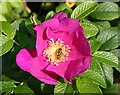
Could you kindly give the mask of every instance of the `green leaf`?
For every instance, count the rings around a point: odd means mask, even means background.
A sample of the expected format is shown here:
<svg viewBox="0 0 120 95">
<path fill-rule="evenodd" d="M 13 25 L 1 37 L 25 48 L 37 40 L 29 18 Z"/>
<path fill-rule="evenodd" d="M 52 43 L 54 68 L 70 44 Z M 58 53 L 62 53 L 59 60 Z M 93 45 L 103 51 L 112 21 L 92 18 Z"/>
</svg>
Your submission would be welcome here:
<svg viewBox="0 0 120 95">
<path fill-rule="evenodd" d="M 1 13 L 0 16 L 0 21 L 6 21 L 6 19 Z"/>
<path fill-rule="evenodd" d="M 34 93 L 28 86 L 24 85 L 20 85 L 18 86 L 14 89 L 14 93 L 19 94 L 30 94 L 34 95 Z"/>
<path fill-rule="evenodd" d="M 109 51 L 114 54 L 120 59 L 120 49 L 115 49 L 113 50 Z"/>
<path fill-rule="evenodd" d="M 106 28 L 110 28 L 111 26 L 109 22 L 110 21 L 102 21 L 100 22 L 95 22 L 94 24 L 101 30 Z"/>
<path fill-rule="evenodd" d="M 119 95 L 120 91 L 120 84 L 116 83 L 114 84 L 110 87 L 104 90 L 103 91 L 105 95 L 111 95 L 109 94 L 113 95 L 111 94 Z"/>
<path fill-rule="evenodd" d="M 22 0 L 11 0 L 13 1 L 9 0 L 8 0 L 12 6 L 12 7 L 19 8 L 24 8 L 24 6 Z"/>
<path fill-rule="evenodd" d="M 89 40 L 91 49 L 91 53 L 93 53 L 97 51 L 100 47 L 101 46 L 101 42 L 100 42 L 95 39 L 91 40 Z"/>
<path fill-rule="evenodd" d="M 63 4 L 61 4 L 58 6 L 57 6 L 55 10 L 56 10 L 56 13 L 63 12 L 66 8 L 70 13 L 72 10 L 72 9 L 68 7 L 64 2 Z"/>
<path fill-rule="evenodd" d="M 56 13 L 54 11 L 51 11 L 46 15 L 45 20 L 51 19 L 50 18 Z"/>
<path fill-rule="evenodd" d="M 12 7 L 11 7 L 10 3 L 6 0 L 2 1 L 1 0 L 0 7 L 0 14 L 9 14 L 10 11 Z"/>
<path fill-rule="evenodd" d="M 68 93 L 72 94 L 73 93 L 73 89 L 71 84 L 59 82 L 58 83 L 55 87 L 54 90 L 54 94 L 58 93 L 57 94 L 59 93 L 60 94 L 66 93 L 67 94 Z"/>
<path fill-rule="evenodd" d="M 114 49 L 120 46 L 120 39 L 118 35 L 120 34 L 120 33 L 118 34 L 117 34 L 103 44 L 101 45 L 100 50 L 109 50 Z"/>
<path fill-rule="evenodd" d="M 106 42 L 106 41 L 110 39 L 118 33 L 118 28 L 116 27 L 111 27 L 106 29 L 105 29 L 101 31 L 97 37 L 97 40 L 101 42 L 102 44 Z"/>
<path fill-rule="evenodd" d="M 113 79 L 114 81 L 113 76 L 113 71 L 112 67 L 111 67 L 106 64 L 102 64 L 102 69 L 103 69 L 106 80 L 108 86 L 114 85 L 113 84 Z"/>
<path fill-rule="evenodd" d="M 0 56 L 6 53 L 12 48 L 14 43 L 13 39 L 15 35 L 15 31 L 11 24 L 7 23 L 9 22 L 2 21 L 1 23 L 0 21 Z"/>
<path fill-rule="evenodd" d="M 20 33 L 19 31 L 18 35 L 18 39 L 20 43 L 22 46 L 22 47 L 29 48 L 34 48 L 35 44 L 35 37 L 31 35 L 31 37 L 30 37 L 25 33 Z"/>
<path fill-rule="evenodd" d="M 120 34 L 117 34 L 109 40 L 105 42 L 105 43 L 101 45 L 100 50 L 109 50 L 114 49 L 120 46 L 120 39 L 118 35 Z"/>
<path fill-rule="evenodd" d="M 6 35 L 7 37 L 7 38 L 11 39 L 14 38 L 15 34 L 15 31 L 12 25 L 7 22 L 3 21 L 1 22 L 0 23 L 0 31 Z"/>
<path fill-rule="evenodd" d="M 5 54 L 6 53 L 13 47 L 14 41 L 12 39 L 8 39 L 7 37 L 2 35 L 0 38 L 0 56 Z"/>
<path fill-rule="evenodd" d="M 34 35 L 34 30 L 33 29 L 34 27 L 31 21 L 31 18 L 29 18 L 25 20 L 25 25 L 28 31 L 33 35 Z"/>
<path fill-rule="evenodd" d="M 116 48 L 120 45 L 119 39 L 118 35 L 119 35 L 118 27 L 112 27 L 110 28 L 109 28 L 102 30 L 99 34 L 97 38 L 97 40 L 101 42 L 102 44 L 100 48 L 100 50 L 108 50 Z"/>
<path fill-rule="evenodd" d="M 1 83 L 0 81 L 0 86 L 2 83 L 2 92 L 6 92 L 9 93 L 14 91 L 14 89 L 16 86 L 13 81 L 2 81 Z"/>
<path fill-rule="evenodd" d="M 88 78 L 92 81 L 101 86 L 104 88 L 108 87 L 106 86 L 106 82 L 103 75 L 102 76 L 99 72 L 95 72 L 94 70 L 88 70 L 82 75 L 82 79 L 84 77 Z"/>
<path fill-rule="evenodd" d="M 22 46 L 22 47 L 29 48 L 34 48 L 35 44 L 35 38 L 34 31 L 32 29 L 33 26 L 31 25 L 30 20 L 31 19 L 23 20 L 25 19 L 21 19 L 14 21 L 12 24 L 17 31 L 18 31 L 17 34 L 17 35 L 19 42 Z"/>
<path fill-rule="evenodd" d="M 98 29 L 95 25 L 88 23 L 80 23 L 84 30 L 84 33 L 87 38 L 91 37 L 97 34 L 98 33 Z"/>
<path fill-rule="evenodd" d="M 107 87 L 106 82 L 102 68 L 99 62 L 93 58 L 91 64 L 90 68 L 84 73 L 82 74 L 82 78 L 85 77 L 90 79 L 90 80 L 104 88 L 106 88 Z"/>
<path fill-rule="evenodd" d="M 99 4 L 95 11 L 91 14 L 92 16 L 93 17 L 99 20 L 113 20 L 117 18 L 119 18 L 120 14 L 119 10 L 119 6 L 117 4 L 110 2 L 105 2 L 100 4 Z"/>
<path fill-rule="evenodd" d="M 5 75 L 2 75 L 2 81 L 7 81 L 5 82 L 10 81 L 14 83 L 21 83 L 17 81 L 16 81 L 12 79 L 11 79 Z"/>
<path fill-rule="evenodd" d="M 113 54 L 109 52 L 102 51 L 98 51 L 93 54 L 94 58 L 103 63 L 106 64 L 110 65 L 112 67 L 116 67 L 114 68 L 118 69 L 118 58 Z"/>
<path fill-rule="evenodd" d="M 76 85 L 80 93 L 80 94 L 85 93 L 102 93 L 102 92 L 98 85 L 91 81 L 91 80 L 87 78 L 83 78 L 81 79 L 76 81 Z"/>
<path fill-rule="evenodd" d="M 71 15 L 71 18 L 77 18 L 78 19 L 83 18 L 87 16 L 95 10 L 98 4 L 96 2 L 92 1 L 88 1 L 84 2 L 78 5 L 73 11 Z"/>
<path fill-rule="evenodd" d="M 24 26 L 22 26 L 24 22 L 24 19 L 17 19 L 19 20 L 15 20 L 12 24 L 12 25 L 14 28 L 14 29 L 18 31 L 22 28 L 22 29 L 24 32 L 23 27 Z"/>
<path fill-rule="evenodd" d="M 92 60 L 89 70 L 92 70 L 99 73 L 101 75 L 103 75 L 104 74 L 100 63 L 99 64 L 99 60 L 98 62 L 93 56 Z"/>
</svg>

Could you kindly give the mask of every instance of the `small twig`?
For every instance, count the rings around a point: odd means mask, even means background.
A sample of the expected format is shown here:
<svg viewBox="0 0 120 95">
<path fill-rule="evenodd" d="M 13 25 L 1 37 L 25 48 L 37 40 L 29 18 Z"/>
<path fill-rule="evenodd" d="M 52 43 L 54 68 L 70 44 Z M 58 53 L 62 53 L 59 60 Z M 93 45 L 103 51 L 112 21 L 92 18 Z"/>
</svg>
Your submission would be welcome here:
<svg viewBox="0 0 120 95">
<path fill-rule="evenodd" d="M 15 44 L 20 45 L 19 43 L 14 40 L 13 40 Z"/>
<path fill-rule="evenodd" d="M 36 27 L 37 23 L 35 20 L 35 16 L 33 14 L 31 17 L 31 21 L 34 27 L 35 25 Z"/>
</svg>

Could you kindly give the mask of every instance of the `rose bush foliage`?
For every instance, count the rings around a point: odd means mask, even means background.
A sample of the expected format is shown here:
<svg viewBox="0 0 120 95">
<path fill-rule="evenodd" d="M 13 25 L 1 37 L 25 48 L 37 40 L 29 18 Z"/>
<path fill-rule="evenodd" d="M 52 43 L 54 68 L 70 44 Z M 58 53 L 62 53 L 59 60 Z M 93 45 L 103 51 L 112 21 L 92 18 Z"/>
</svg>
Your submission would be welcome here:
<svg viewBox="0 0 120 95">
<path fill-rule="evenodd" d="M 118 52 L 120 51 L 119 30 L 120 25 L 119 2 L 93 2 L 95 1 L 76 2 L 72 3 L 68 2 L 58 2 L 60 3 L 52 2 L 44 2 L 36 3 L 24 2 L 24 4 L 22 0 L 18 0 L 21 2 L 11 2 L 10 0 L 6 0 L 9 2 L 4 2 L 4 0 L 0 1 L 0 35 L 0 56 L 2 56 L 2 64 L 0 69 L 2 81 L 1 79 L 0 84 L 0 90 L 1 94 L 31 94 L 35 95 L 40 94 L 76 94 L 89 93 L 110 94 L 119 93 L 119 76 L 120 72 L 119 65 L 120 56 Z"/>
</svg>

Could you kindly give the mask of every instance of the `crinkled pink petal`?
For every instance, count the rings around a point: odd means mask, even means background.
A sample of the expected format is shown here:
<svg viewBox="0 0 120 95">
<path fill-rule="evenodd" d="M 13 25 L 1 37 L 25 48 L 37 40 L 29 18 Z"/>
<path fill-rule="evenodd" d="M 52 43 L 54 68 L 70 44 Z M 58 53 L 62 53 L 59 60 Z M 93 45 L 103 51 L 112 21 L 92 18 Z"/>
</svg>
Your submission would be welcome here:
<svg viewBox="0 0 120 95">
<path fill-rule="evenodd" d="M 70 33 L 74 31 L 77 27 L 80 27 L 79 22 L 77 19 L 69 18 L 63 18 L 59 23 L 59 27 L 53 32 L 62 32 L 60 31 L 66 32 L 70 32 Z M 82 32 L 82 31 L 81 30 L 81 32 Z"/>
<path fill-rule="evenodd" d="M 55 32 L 54 34 L 52 30 L 51 32 L 51 30 L 48 26 L 46 29 L 46 35 L 48 39 L 51 39 L 54 35 L 55 37 Z"/>
<path fill-rule="evenodd" d="M 23 70 L 29 72 L 30 67 L 32 63 L 31 61 L 32 59 L 33 58 L 37 56 L 37 53 L 35 49 L 23 49 L 21 50 L 20 50 L 16 57 L 16 62 L 19 67 Z"/>
<path fill-rule="evenodd" d="M 71 81 L 71 79 L 75 76 L 79 74 L 81 74 L 89 68 L 92 57 L 90 56 L 84 56 L 80 59 L 76 60 L 72 60 L 69 65 L 67 69 L 65 74 L 65 78 L 69 81 Z"/>
<path fill-rule="evenodd" d="M 53 72 L 44 70 L 43 68 L 45 68 L 48 64 L 48 62 L 42 59 L 44 58 L 40 57 L 36 58 L 33 62 L 35 63 L 31 64 L 30 68 L 30 72 L 33 76 L 39 80 L 48 84 L 54 84 L 54 86 L 57 82 L 57 75 Z"/>
<path fill-rule="evenodd" d="M 61 20 L 66 17 L 67 17 L 67 14 L 63 12 L 61 12 L 59 13 L 54 15 L 53 18 L 59 18 L 57 19 Z"/>
<path fill-rule="evenodd" d="M 65 79 L 65 73 L 69 64 L 69 61 L 65 61 L 67 62 L 63 62 L 59 63 L 59 66 L 57 66 L 50 64 L 45 70 L 54 72 L 60 76 Z"/>
<path fill-rule="evenodd" d="M 48 20 L 43 22 L 43 23 L 37 25 L 34 29 L 36 31 L 40 30 L 38 29 L 40 28 L 44 30 L 45 29 L 48 27 L 50 27 L 52 29 L 56 29 L 59 25 L 59 20 L 56 18 L 55 18 Z"/>
<path fill-rule="evenodd" d="M 79 28 L 76 28 L 72 34 L 73 37 L 72 38 L 73 40 L 72 45 L 74 45 L 79 52 L 83 55 L 85 56 L 89 56 L 90 54 L 90 47 L 88 42 L 83 33 L 84 32 L 80 32 L 81 30 L 81 28 L 77 27 Z"/>
<path fill-rule="evenodd" d="M 35 28 L 37 29 L 36 36 L 37 36 L 36 39 L 36 49 L 38 53 L 38 56 L 42 55 L 44 49 L 47 45 L 47 41 L 43 39 L 46 37 L 45 34 L 43 38 L 43 35 L 45 31 L 38 27 Z M 39 29 L 38 30 L 38 28 L 39 28 Z"/>
</svg>

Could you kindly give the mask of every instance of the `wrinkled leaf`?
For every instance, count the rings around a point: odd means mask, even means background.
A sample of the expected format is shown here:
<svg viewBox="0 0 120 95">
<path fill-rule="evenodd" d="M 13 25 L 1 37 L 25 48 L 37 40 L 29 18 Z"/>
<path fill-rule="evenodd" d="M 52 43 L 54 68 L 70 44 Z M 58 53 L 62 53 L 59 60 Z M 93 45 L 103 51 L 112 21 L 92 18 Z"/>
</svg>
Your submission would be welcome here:
<svg viewBox="0 0 120 95">
<path fill-rule="evenodd" d="M 91 80 L 87 78 L 83 78 L 81 79 L 76 81 L 76 85 L 80 93 L 80 94 L 85 93 L 102 93 L 102 92 L 98 85 L 91 81 Z"/>
<path fill-rule="evenodd" d="M 107 87 L 106 82 L 102 68 L 99 62 L 94 58 L 93 58 L 89 69 L 84 73 L 83 73 L 82 77 L 85 77 L 91 79 L 91 81 L 92 81 L 101 86 L 104 88 L 106 88 Z"/>
<path fill-rule="evenodd" d="M 91 14 L 92 16 L 93 17 L 99 20 L 113 20 L 117 18 L 119 18 L 120 14 L 119 12 L 119 8 L 117 4 L 110 2 L 104 2 L 100 4 L 99 4 L 95 11 Z"/>
<path fill-rule="evenodd" d="M 4 81 L 0 82 L 1 85 L 2 83 L 2 92 L 6 92 L 10 93 L 10 92 L 14 91 L 14 89 L 16 86 L 13 81 Z"/>
<path fill-rule="evenodd" d="M 106 64 L 102 64 L 102 69 L 103 69 L 106 80 L 106 81 L 108 85 L 109 86 L 113 85 L 113 79 L 114 81 L 113 76 L 113 71 L 112 67 L 111 67 Z"/>
<path fill-rule="evenodd" d="M 78 5 L 73 11 L 71 15 L 71 18 L 77 18 L 78 19 L 83 18 L 87 16 L 91 13 L 96 9 L 98 4 L 96 2 L 92 1 L 87 1 L 85 2 L 84 2 Z"/>
<path fill-rule="evenodd" d="M 95 25 L 98 26 L 98 27 L 100 30 L 108 28 L 112 27 L 111 26 L 109 22 L 110 21 L 102 21 L 100 22 L 95 22 Z"/>
<path fill-rule="evenodd" d="M 110 28 L 109 28 L 102 30 L 99 34 L 97 38 L 97 40 L 101 42 L 102 44 L 100 48 L 100 50 L 108 50 L 116 48 L 120 45 L 119 39 L 118 35 L 119 35 L 118 27 L 112 27 Z"/>
<path fill-rule="evenodd" d="M 111 66 L 112 67 L 116 67 L 114 68 L 118 69 L 118 58 L 113 54 L 109 52 L 102 51 L 98 51 L 93 54 L 94 58 L 103 63 Z"/>
<path fill-rule="evenodd" d="M 55 86 L 54 91 L 55 94 L 59 93 L 61 94 L 65 93 L 69 93 L 72 94 L 73 93 L 73 89 L 71 84 L 66 83 L 58 82 L 59 83 Z"/>
<path fill-rule="evenodd" d="M 99 72 L 95 72 L 94 70 L 88 70 L 83 74 L 82 78 L 83 77 L 89 78 L 92 82 L 93 81 L 97 84 L 103 87 L 104 88 L 106 88 L 106 82 L 103 75 L 102 76 Z"/>
<path fill-rule="evenodd" d="M 34 95 L 34 93 L 28 86 L 24 85 L 20 85 L 18 86 L 14 89 L 14 93 L 19 94 L 30 94 Z"/>
<path fill-rule="evenodd" d="M 100 50 L 109 50 L 114 49 L 120 46 L 120 39 L 118 35 L 120 34 L 120 31 L 119 34 L 117 34 L 108 40 L 103 44 L 101 45 Z"/>
<path fill-rule="evenodd" d="M 86 37 L 87 38 L 91 37 L 97 34 L 98 33 L 98 29 L 95 25 L 88 23 L 80 23 L 84 30 L 84 33 Z"/>
<path fill-rule="evenodd" d="M 116 27 L 111 27 L 106 29 L 105 29 L 101 31 L 97 37 L 97 40 L 101 42 L 102 44 L 109 40 L 110 39 L 114 36 L 118 34 L 118 28 Z"/>
<path fill-rule="evenodd" d="M 92 53 L 96 52 L 100 47 L 101 46 L 101 42 L 100 42 L 95 39 L 88 41 L 90 42 L 91 52 Z"/>
</svg>

